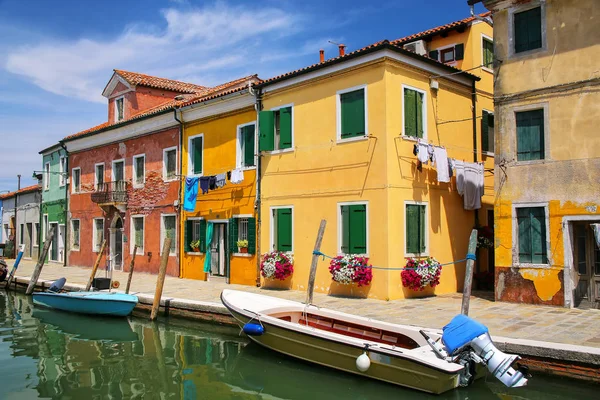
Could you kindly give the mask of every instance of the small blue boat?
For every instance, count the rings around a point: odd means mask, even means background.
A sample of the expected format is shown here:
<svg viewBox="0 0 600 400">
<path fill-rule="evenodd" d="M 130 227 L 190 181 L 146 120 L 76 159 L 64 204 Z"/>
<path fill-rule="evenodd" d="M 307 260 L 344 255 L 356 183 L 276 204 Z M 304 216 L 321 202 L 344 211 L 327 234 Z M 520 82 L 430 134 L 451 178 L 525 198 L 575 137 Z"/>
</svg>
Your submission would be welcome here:
<svg viewBox="0 0 600 400">
<path fill-rule="evenodd" d="M 33 300 L 34 304 L 69 312 L 85 314 L 109 316 L 126 316 L 130 314 L 138 302 L 137 296 L 122 293 L 108 292 L 88 292 L 68 292 L 64 293 L 48 292 L 33 293 Z"/>
</svg>

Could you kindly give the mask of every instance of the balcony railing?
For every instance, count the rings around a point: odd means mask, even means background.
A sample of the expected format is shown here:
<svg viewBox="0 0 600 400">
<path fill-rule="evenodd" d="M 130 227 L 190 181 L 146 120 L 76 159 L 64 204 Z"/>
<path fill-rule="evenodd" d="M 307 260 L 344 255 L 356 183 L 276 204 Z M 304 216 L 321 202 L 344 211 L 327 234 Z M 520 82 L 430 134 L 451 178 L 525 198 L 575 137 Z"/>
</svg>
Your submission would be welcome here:
<svg viewBox="0 0 600 400">
<path fill-rule="evenodd" d="M 127 203 L 127 181 L 114 181 L 112 182 L 108 182 L 102 183 L 97 185 L 96 191 L 92 193 L 91 197 L 92 201 L 98 204 L 115 203 Z"/>
</svg>

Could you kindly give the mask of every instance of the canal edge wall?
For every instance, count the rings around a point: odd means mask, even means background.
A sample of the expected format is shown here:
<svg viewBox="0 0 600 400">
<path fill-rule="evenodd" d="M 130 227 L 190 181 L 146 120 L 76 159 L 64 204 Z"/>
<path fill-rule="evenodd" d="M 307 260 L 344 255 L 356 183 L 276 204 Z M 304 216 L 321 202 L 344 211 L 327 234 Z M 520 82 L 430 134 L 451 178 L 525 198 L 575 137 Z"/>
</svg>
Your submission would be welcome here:
<svg viewBox="0 0 600 400">
<path fill-rule="evenodd" d="M 508 353 L 519 354 L 522 358 L 521 363 L 529 367 L 532 373 L 541 372 L 545 374 L 562 376 L 574 379 L 600 383 L 600 348 L 559 343 L 495 336 L 491 337 L 499 350 Z M 169 297 L 161 297 L 159 315 L 167 317 L 176 317 L 205 322 L 210 322 L 234 326 L 238 325 L 225 306 L 220 303 L 193 300 Z M 139 301 L 134 310 L 134 316 L 149 318 L 154 298 L 154 294 L 138 293 L 130 293 L 137 296 Z M 12 286 L 18 290 L 25 290 L 31 278 L 16 276 Z M 66 283 L 64 289 L 70 291 L 77 291 L 86 290 L 84 285 Z M 49 288 L 53 281 L 39 279 L 35 289 L 42 290 Z M 439 329 L 423 328 L 427 331 L 441 333 Z M 114 290 L 118 292 L 124 291 Z"/>
</svg>

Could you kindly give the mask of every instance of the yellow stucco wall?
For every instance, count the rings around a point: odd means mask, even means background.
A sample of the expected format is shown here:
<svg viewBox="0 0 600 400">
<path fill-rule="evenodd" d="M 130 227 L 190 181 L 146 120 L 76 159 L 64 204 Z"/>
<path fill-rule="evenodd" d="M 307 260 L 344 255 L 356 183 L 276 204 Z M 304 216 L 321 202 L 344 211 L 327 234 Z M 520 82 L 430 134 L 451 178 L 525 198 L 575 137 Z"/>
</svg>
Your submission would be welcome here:
<svg viewBox="0 0 600 400">
<path fill-rule="evenodd" d="M 186 122 L 183 133 L 182 158 L 181 158 L 183 174 L 186 175 L 188 170 L 188 137 L 204 133 L 204 151 L 203 164 L 204 175 L 214 175 L 235 169 L 236 165 L 236 141 L 238 125 L 256 122 L 256 113 L 252 107 L 225 114 L 218 115 L 197 121 Z M 182 210 L 181 215 L 182 220 L 180 237 L 185 238 L 183 229 L 186 219 L 192 217 L 201 217 L 208 221 L 215 220 L 226 220 L 235 215 L 250 215 L 255 216 L 254 207 L 256 188 L 256 169 L 246 169 L 244 173 L 244 181 L 239 184 L 232 184 L 228 182 L 226 186 L 203 195 L 199 192 L 195 212 L 187 212 Z M 253 285 L 256 280 L 256 256 L 240 255 L 234 255 L 230 257 L 230 283 Z M 205 280 L 207 275 L 203 272 L 204 254 L 189 254 L 184 251 L 183 239 L 180 247 L 181 277 Z M 186 116 L 184 112 L 184 121 Z"/>
<path fill-rule="evenodd" d="M 457 84 L 440 77 L 440 89 L 436 95 L 429 88 L 429 75 L 388 59 L 328 77 L 266 94 L 263 100 L 264 110 L 293 104 L 293 150 L 275 154 L 265 153 L 263 157 L 261 253 L 271 250 L 271 207 L 288 206 L 293 208 L 293 247 L 295 272 L 289 284 L 292 289 L 306 289 L 311 258 L 320 220 L 325 218 L 327 226 L 321 249 L 327 255 L 338 255 L 338 207 L 341 202 L 367 202 L 368 255 L 374 267 L 399 269 L 405 265 L 404 240 L 404 200 L 428 202 L 429 253 L 443 263 L 465 258 L 469 235 L 474 223 L 474 212 L 463 210 L 463 199 L 456 192 L 454 180 L 450 184 L 438 183 L 435 170 L 431 165 L 423 166 L 423 172 L 416 171 L 416 157 L 412 154 L 414 141 L 402 138 L 402 84 L 424 90 L 427 94 L 428 141 L 434 144 L 446 146 L 450 157 L 471 162 L 474 156 L 471 104 L 471 87 Z M 347 294 L 383 299 L 392 299 L 427 294 L 432 292 L 413 293 L 402 288 L 399 270 L 373 269 L 373 281 L 369 289 L 335 284 L 328 270 L 329 262 L 320 260 L 315 283 L 315 291 L 333 294 Z M 341 143 L 336 138 L 336 92 L 361 85 L 367 86 L 367 121 L 369 138 Z M 454 292 L 462 287 L 464 276 L 464 263 L 444 268 L 440 285 L 434 291 L 438 294 Z M 483 202 L 489 210 L 493 202 L 493 174 L 486 173 L 486 193 Z M 478 116 L 482 108 L 493 110 L 491 97 L 477 102 Z M 485 208 L 479 212 L 481 224 L 486 224 Z M 486 157 L 486 168 L 493 168 L 493 157 Z M 477 122 L 478 147 L 480 151 L 479 122 Z"/>
<path fill-rule="evenodd" d="M 545 4 L 544 22 L 546 47 L 526 54 L 509 55 L 509 9 L 495 10 L 494 19 L 496 58 L 502 61 L 496 79 L 495 94 L 499 99 L 496 109 L 497 138 L 496 143 L 496 156 L 501 166 L 495 171 L 499 178 L 496 182 L 497 200 L 495 205 L 496 227 L 496 265 L 509 274 L 519 274 L 521 279 L 498 276 L 496 294 L 497 299 L 564 305 L 569 305 L 573 286 L 571 246 L 565 247 L 564 237 L 570 235 L 570 220 L 600 221 L 598 181 L 600 174 L 600 145 L 596 133 L 597 117 L 600 113 L 600 99 L 597 86 L 579 85 L 573 83 L 593 78 L 600 62 L 600 32 L 595 21 L 600 17 L 600 5 L 594 0 L 548 0 Z M 546 207 L 548 218 L 548 266 L 519 266 L 514 207 L 532 205 Z M 515 111 L 544 108 L 545 160 L 525 162 L 517 162 L 517 148 Z M 523 297 L 524 288 L 532 285 L 534 292 Z"/>
</svg>

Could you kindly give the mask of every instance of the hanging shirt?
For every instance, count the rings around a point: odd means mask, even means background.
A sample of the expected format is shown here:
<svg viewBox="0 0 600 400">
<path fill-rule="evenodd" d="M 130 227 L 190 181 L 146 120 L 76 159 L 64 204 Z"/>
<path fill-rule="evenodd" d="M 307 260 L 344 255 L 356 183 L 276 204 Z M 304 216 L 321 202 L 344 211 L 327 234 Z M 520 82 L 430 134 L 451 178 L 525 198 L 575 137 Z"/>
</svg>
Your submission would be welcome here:
<svg viewBox="0 0 600 400">
<path fill-rule="evenodd" d="M 183 209 L 186 211 L 191 212 L 195 211 L 196 202 L 198 193 L 198 177 L 186 177 L 185 184 L 184 202 Z"/>
<path fill-rule="evenodd" d="M 481 198 L 483 194 L 483 165 L 476 163 L 464 163 L 464 195 L 463 197 L 465 210 L 475 210 L 481 208 Z"/>
<path fill-rule="evenodd" d="M 437 173 L 438 182 L 446 183 L 450 182 L 450 176 L 448 160 L 447 156 L 447 152 L 445 148 L 435 147 L 434 150 L 434 156 Z"/>
<path fill-rule="evenodd" d="M 209 189 L 209 187 L 210 177 L 201 177 L 200 180 L 200 187 L 202 191 L 202 194 L 204 194 L 208 193 Z"/>
<path fill-rule="evenodd" d="M 237 184 L 243 182 L 244 178 L 244 174 L 242 169 L 236 169 L 232 171 L 230 181 L 235 184 Z"/>
<path fill-rule="evenodd" d="M 429 160 L 429 156 L 428 145 L 425 143 L 419 143 L 418 146 L 418 150 L 417 157 L 419 161 L 424 164 L 427 164 Z"/>
<path fill-rule="evenodd" d="M 216 187 L 219 188 L 225 186 L 226 182 L 226 174 L 224 173 L 220 174 L 217 174 L 216 177 Z"/>
</svg>

